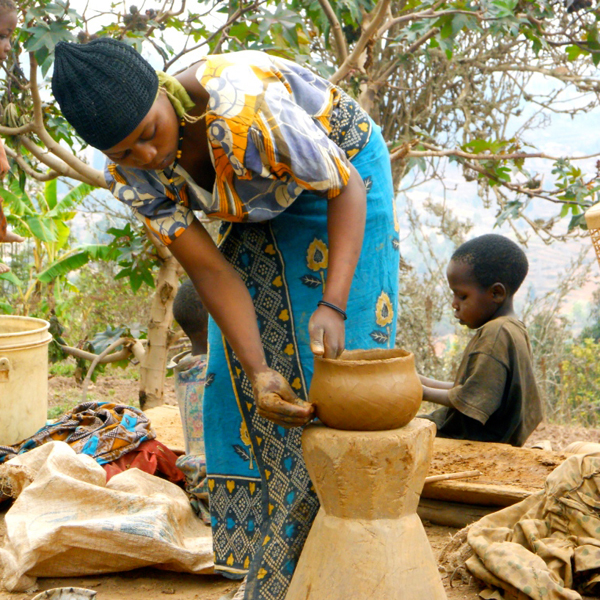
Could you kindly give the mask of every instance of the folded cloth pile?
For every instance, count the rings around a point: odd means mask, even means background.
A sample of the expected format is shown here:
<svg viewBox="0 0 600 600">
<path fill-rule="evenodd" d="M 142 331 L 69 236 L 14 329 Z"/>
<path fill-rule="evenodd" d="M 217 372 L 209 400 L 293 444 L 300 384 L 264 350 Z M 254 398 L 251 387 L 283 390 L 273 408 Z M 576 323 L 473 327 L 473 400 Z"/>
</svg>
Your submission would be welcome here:
<svg viewBox="0 0 600 600">
<path fill-rule="evenodd" d="M 156 435 L 147 416 L 140 410 L 130 406 L 120 404 L 103 402 L 87 402 L 78 405 L 55 422 L 42 428 L 31 437 L 13 446 L 0 446 L 0 464 L 51 441 L 63 441 L 70 445 L 76 453 L 89 455 L 102 465 L 116 460 L 137 447 L 143 442 L 154 439 Z"/>
<path fill-rule="evenodd" d="M 547 477 L 544 489 L 519 503 L 484 517 L 469 527 L 466 540 L 475 554 L 465 562 L 471 573 L 506 598 L 530 598 L 534 600 L 581 600 L 582 595 L 600 598 L 600 453 L 571 455 Z"/>
</svg>

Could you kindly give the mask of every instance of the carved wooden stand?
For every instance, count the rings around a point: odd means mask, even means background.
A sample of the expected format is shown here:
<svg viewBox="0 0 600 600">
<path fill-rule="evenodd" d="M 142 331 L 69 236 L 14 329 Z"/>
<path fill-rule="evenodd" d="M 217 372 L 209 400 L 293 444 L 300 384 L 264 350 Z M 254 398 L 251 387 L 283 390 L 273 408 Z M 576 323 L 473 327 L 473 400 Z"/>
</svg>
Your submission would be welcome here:
<svg viewBox="0 0 600 600">
<path fill-rule="evenodd" d="M 322 505 L 304 547 L 285 600 L 447 600 L 431 548 L 416 510 L 430 461 L 436 427 L 428 420 L 416 419 L 403 428 L 389 431 L 363 432 L 334 430 L 321 425 L 312 425 L 305 430 L 302 441 L 305 460 Z"/>
</svg>

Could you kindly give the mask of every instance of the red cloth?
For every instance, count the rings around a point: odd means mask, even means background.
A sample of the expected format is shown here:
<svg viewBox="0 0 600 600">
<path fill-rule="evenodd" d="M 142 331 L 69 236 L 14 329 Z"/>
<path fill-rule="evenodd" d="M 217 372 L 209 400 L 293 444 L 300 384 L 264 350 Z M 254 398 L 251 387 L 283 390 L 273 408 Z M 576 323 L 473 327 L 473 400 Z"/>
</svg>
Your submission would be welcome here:
<svg viewBox="0 0 600 600">
<path fill-rule="evenodd" d="M 133 468 L 137 468 L 150 474 L 162 477 L 176 484 L 185 481 L 185 477 L 183 473 L 175 464 L 178 456 L 166 446 L 157 440 L 150 440 L 142 443 L 136 448 L 122 456 L 118 459 L 109 463 L 104 464 L 103 466 L 107 474 L 107 482 L 115 475 L 127 469 Z"/>
</svg>

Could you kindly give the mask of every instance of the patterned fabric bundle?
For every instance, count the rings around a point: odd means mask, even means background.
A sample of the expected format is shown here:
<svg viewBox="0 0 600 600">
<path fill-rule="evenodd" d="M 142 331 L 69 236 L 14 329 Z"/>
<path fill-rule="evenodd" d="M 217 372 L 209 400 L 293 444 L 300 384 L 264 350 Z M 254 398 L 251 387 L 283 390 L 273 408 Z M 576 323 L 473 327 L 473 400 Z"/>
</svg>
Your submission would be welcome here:
<svg viewBox="0 0 600 600">
<path fill-rule="evenodd" d="M 77 406 L 54 423 L 41 428 L 36 434 L 14 446 L 0 446 L 0 463 L 51 441 L 65 441 L 77 452 L 89 455 L 101 465 L 115 460 L 137 447 L 144 441 L 150 440 L 156 437 L 149 420 L 141 410 L 125 405 L 102 402 L 87 402 Z"/>
<path fill-rule="evenodd" d="M 209 508 L 209 495 L 208 482 L 206 476 L 206 462 L 204 456 L 189 455 L 179 456 L 176 462 L 176 466 L 185 474 L 185 490 L 189 497 L 191 505 L 193 509 L 206 525 L 210 525 L 211 523 Z"/>
</svg>

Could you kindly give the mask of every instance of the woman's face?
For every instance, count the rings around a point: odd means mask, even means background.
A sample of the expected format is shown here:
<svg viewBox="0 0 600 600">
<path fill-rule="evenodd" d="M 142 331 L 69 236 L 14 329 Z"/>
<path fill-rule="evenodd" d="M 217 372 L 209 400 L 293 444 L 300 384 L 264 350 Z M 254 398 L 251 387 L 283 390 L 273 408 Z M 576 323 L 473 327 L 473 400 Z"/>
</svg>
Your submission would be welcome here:
<svg viewBox="0 0 600 600">
<path fill-rule="evenodd" d="M 165 94 L 160 93 L 146 116 L 134 131 L 118 144 L 103 152 L 111 160 L 118 164 L 123 166 L 149 170 L 163 170 L 175 161 L 179 140 L 179 121 L 171 103 Z"/>
</svg>

